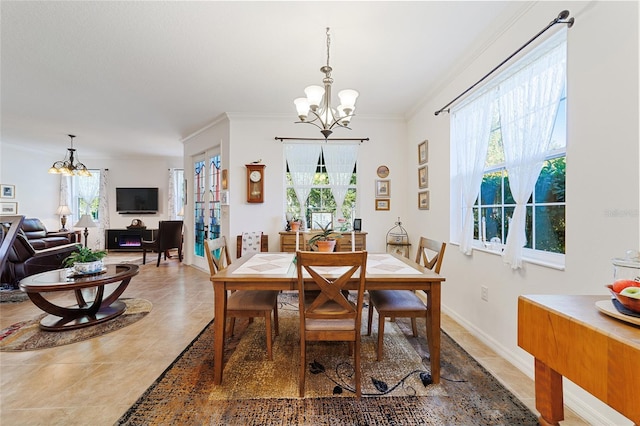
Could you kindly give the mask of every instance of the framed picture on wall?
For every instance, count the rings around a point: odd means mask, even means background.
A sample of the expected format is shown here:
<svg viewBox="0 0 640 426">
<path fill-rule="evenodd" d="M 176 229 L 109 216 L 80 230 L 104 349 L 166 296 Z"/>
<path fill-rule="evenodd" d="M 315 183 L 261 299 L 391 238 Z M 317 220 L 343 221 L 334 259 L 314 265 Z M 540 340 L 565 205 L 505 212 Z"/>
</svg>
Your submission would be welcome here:
<svg viewBox="0 0 640 426">
<path fill-rule="evenodd" d="M 18 203 L 16 202 L 4 202 L 0 203 L 0 214 L 5 215 L 14 215 L 18 213 Z"/>
<path fill-rule="evenodd" d="M 390 210 L 390 200 L 388 199 L 376 199 L 375 202 L 375 210 Z"/>
<path fill-rule="evenodd" d="M 390 195 L 390 180 L 376 180 L 375 196 L 378 197 L 389 197 Z"/>
<path fill-rule="evenodd" d="M 428 166 L 424 166 L 419 168 L 418 170 L 418 174 L 419 188 L 421 189 L 428 188 Z"/>
<path fill-rule="evenodd" d="M 427 163 L 428 159 L 428 140 L 425 140 L 418 145 L 418 162 L 419 164 L 423 164 Z"/>
<path fill-rule="evenodd" d="M 222 190 L 224 191 L 220 191 L 220 201 L 221 205 L 229 206 L 229 191 L 227 190 Z"/>
<path fill-rule="evenodd" d="M 422 210 L 429 210 L 429 191 L 418 192 L 418 208 Z"/>
<path fill-rule="evenodd" d="M 1 184 L 0 187 L 0 198 L 6 198 L 11 199 L 15 198 L 15 185 Z"/>
</svg>

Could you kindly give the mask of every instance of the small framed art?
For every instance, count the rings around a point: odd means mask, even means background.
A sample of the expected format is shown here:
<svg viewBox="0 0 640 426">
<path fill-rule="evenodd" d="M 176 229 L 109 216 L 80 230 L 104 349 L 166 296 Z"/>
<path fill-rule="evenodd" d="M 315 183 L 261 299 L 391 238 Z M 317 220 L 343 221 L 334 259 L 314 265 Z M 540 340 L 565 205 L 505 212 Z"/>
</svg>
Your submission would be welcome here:
<svg viewBox="0 0 640 426">
<path fill-rule="evenodd" d="M 418 176 L 419 188 L 422 189 L 428 188 L 428 166 L 424 166 L 419 168 L 418 171 Z"/>
<path fill-rule="evenodd" d="M 0 203 L 0 214 L 5 215 L 14 215 L 18 213 L 18 203 L 16 202 L 4 202 Z"/>
<path fill-rule="evenodd" d="M 0 198 L 6 198 L 11 199 L 15 198 L 15 185 L 0 184 Z"/>
<path fill-rule="evenodd" d="M 390 195 L 390 180 L 376 180 L 376 185 L 375 196 L 378 197 L 389 197 Z"/>
<path fill-rule="evenodd" d="M 377 168 L 377 173 L 378 177 L 385 179 L 389 174 L 389 169 L 386 165 L 382 165 Z"/>
<path fill-rule="evenodd" d="M 425 140 L 418 145 L 418 162 L 419 164 L 423 164 L 427 163 L 428 159 L 428 140 Z"/>
<path fill-rule="evenodd" d="M 418 208 L 422 210 L 429 210 L 429 191 L 418 192 Z"/>
<path fill-rule="evenodd" d="M 375 202 L 375 210 L 382 210 L 380 211 L 390 210 L 390 200 L 388 199 L 376 199 Z"/>
<path fill-rule="evenodd" d="M 229 204 L 229 191 L 227 190 L 222 190 L 224 191 L 220 191 L 220 204 L 223 205 L 228 206 Z"/>
</svg>

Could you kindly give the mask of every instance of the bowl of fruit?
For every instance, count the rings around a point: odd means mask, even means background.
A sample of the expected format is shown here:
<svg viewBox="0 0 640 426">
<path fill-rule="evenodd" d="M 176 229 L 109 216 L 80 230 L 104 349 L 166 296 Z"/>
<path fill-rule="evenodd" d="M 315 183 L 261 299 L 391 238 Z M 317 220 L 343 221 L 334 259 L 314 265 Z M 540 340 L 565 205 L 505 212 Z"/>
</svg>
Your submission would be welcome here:
<svg viewBox="0 0 640 426">
<path fill-rule="evenodd" d="M 640 282 L 638 281 L 626 279 L 615 280 L 613 284 L 606 285 L 614 297 L 626 308 L 635 313 L 640 314 Z"/>
</svg>

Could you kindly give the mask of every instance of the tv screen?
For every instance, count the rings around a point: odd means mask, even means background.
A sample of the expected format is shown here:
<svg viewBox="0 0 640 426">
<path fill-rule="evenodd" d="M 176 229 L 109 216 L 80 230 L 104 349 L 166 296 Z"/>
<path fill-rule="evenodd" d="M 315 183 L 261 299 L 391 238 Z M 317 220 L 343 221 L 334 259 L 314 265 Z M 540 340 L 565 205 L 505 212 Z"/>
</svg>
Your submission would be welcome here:
<svg viewBox="0 0 640 426">
<path fill-rule="evenodd" d="M 120 213 L 156 213 L 158 210 L 158 188 L 116 188 L 116 210 Z"/>
</svg>

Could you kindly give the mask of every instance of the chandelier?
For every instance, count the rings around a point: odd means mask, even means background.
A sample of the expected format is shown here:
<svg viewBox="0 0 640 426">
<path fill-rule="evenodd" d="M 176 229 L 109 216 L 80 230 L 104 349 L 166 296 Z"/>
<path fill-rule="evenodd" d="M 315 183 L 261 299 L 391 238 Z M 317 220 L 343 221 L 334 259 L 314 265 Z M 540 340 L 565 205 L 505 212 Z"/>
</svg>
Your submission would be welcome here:
<svg viewBox="0 0 640 426">
<path fill-rule="evenodd" d="M 312 124 L 319 128 L 326 140 L 332 133 L 331 129 L 336 126 L 350 129 L 348 125 L 355 109 L 355 102 L 359 94 L 356 90 L 348 89 L 343 90 L 338 93 L 340 104 L 336 109 L 331 106 L 331 86 L 333 82 L 331 75 L 332 69 L 329 64 L 330 54 L 329 55 L 330 41 L 329 27 L 326 30 L 327 58 L 327 62 L 326 66 L 321 67 L 320 71 L 325 74 L 323 81 L 324 87 L 316 85 L 309 86 L 304 89 L 307 98 L 298 98 L 294 100 L 300 121 L 296 123 L 303 123 Z M 308 120 L 310 112 L 312 115 L 311 120 Z"/>
<path fill-rule="evenodd" d="M 49 173 L 56 174 L 62 174 L 68 176 L 72 176 L 74 175 L 90 177 L 91 174 L 84 164 L 78 162 L 74 163 L 74 154 L 76 150 L 73 147 L 73 138 L 77 137 L 73 135 L 68 135 L 71 140 L 71 147 L 67 149 L 67 153 L 63 161 L 58 161 L 54 162 L 52 166 L 48 171 Z"/>
</svg>

